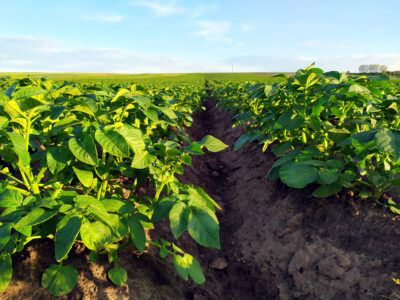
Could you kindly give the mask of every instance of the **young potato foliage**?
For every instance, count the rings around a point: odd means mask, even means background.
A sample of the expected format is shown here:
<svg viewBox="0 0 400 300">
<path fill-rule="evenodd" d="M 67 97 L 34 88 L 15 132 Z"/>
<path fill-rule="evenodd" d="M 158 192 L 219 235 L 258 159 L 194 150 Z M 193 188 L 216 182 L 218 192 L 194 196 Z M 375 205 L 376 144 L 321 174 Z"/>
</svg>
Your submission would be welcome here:
<svg viewBox="0 0 400 300">
<path fill-rule="evenodd" d="M 311 186 L 314 197 L 329 197 L 347 189 L 354 191 L 362 198 L 370 198 L 376 201 L 381 201 L 383 193 L 398 192 L 400 182 L 397 175 L 400 171 L 400 116 L 399 112 L 400 98 L 400 84 L 383 75 L 377 77 L 357 76 L 333 71 L 328 73 L 312 65 L 291 75 L 280 75 L 275 78 L 275 83 L 269 84 L 253 82 L 237 83 L 228 83 L 208 82 L 209 92 L 218 99 L 218 107 L 235 112 L 235 125 L 244 125 L 248 130 L 235 142 L 234 149 L 238 150 L 247 143 L 255 141 L 263 145 L 263 151 L 269 149 L 278 158 L 266 176 L 273 180 L 279 179 L 290 187 L 302 189 Z"/>
<path fill-rule="evenodd" d="M 181 183 L 176 176 L 182 174 L 184 165 L 191 165 L 191 155 L 204 154 L 203 149 L 216 152 L 224 150 L 228 146 L 209 134 L 199 141 L 192 141 L 182 128 L 192 125 L 191 114 L 201 108 L 201 98 L 204 93 L 204 87 L 195 84 L 160 87 L 123 84 L 119 85 L 95 83 L 55 83 L 48 80 L 26 78 L 11 84 L 0 101 L 0 291 L 5 290 L 11 280 L 12 268 L 11 256 L 25 247 L 32 239 L 54 238 L 55 246 L 54 258 L 61 264 L 51 266 L 43 273 L 42 284 L 54 297 L 68 294 L 77 285 L 77 272 L 72 265 L 63 265 L 75 242 L 81 242 L 92 251 L 91 258 L 106 254 L 110 262 L 117 265 L 109 271 L 108 275 L 113 284 L 122 285 L 127 281 L 127 272 L 118 266 L 118 250 L 129 245 L 144 253 L 149 245 L 160 248 L 161 257 L 171 256 L 178 273 L 187 280 L 187 273 L 197 283 L 202 284 L 205 279 L 198 260 L 164 239 L 151 241 L 147 233 L 161 220 L 170 219 L 173 236 L 177 238 L 185 229 L 201 246 L 219 248 L 219 227 L 215 212 L 220 206 L 200 188 Z M 181 217 L 179 207 L 185 207 L 185 216 Z"/>
</svg>

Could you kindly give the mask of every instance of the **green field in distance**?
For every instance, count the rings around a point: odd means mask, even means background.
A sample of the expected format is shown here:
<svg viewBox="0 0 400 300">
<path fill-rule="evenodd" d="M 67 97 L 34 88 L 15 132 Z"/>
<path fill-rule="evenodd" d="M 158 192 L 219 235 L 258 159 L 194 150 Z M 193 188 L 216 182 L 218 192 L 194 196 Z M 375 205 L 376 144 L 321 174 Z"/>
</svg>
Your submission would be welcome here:
<svg viewBox="0 0 400 300">
<path fill-rule="evenodd" d="M 103 73 L 0 73 L 0 77 L 5 76 L 9 76 L 16 79 L 28 76 L 36 78 L 44 77 L 56 81 L 74 81 L 93 82 L 116 83 L 123 83 L 128 82 L 161 84 L 165 83 L 196 82 L 207 79 L 225 81 L 258 81 L 267 82 L 271 81 L 273 76 L 280 73 L 193 73 L 183 74 L 179 73 L 175 74 L 125 74 Z"/>
</svg>

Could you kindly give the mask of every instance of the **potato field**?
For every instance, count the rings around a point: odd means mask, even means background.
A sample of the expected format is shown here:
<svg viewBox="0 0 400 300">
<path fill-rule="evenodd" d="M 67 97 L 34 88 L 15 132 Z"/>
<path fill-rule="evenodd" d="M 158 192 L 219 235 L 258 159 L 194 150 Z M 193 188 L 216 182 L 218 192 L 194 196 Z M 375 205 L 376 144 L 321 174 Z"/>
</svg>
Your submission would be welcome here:
<svg viewBox="0 0 400 300">
<path fill-rule="evenodd" d="M 278 74 L 183 74 L 148 76 L 134 76 L 46 74 L 3 74 L 0 83 L 0 299 L 9 299 L 195 299 L 400 299 L 400 264 L 398 250 L 400 202 L 398 196 L 400 185 L 400 82 L 385 75 L 366 76 L 323 70 L 311 65 L 294 73 Z"/>
</svg>

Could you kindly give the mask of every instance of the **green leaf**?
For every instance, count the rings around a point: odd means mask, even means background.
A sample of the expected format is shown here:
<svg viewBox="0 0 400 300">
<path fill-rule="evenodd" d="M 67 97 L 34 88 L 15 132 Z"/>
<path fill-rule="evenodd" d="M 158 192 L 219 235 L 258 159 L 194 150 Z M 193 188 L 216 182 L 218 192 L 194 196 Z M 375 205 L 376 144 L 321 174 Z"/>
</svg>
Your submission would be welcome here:
<svg viewBox="0 0 400 300">
<path fill-rule="evenodd" d="M 66 106 L 54 106 L 51 108 L 51 112 L 50 116 L 51 120 L 57 120 L 66 109 Z"/>
<path fill-rule="evenodd" d="M 201 268 L 200 264 L 197 260 L 197 259 L 190 255 L 185 253 L 183 256 L 178 254 L 174 254 L 173 257 L 173 263 L 177 272 L 184 280 L 188 280 L 189 276 L 193 279 L 194 282 L 198 284 L 203 284 L 205 281 L 205 277 Z"/>
<path fill-rule="evenodd" d="M 388 129 L 381 129 L 376 133 L 375 138 L 378 147 L 382 152 L 387 153 L 393 156 L 396 160 L 400 158 L 400 133 L 397 131 L 392 130 Z"/>
<path fill-rule="evenodd" d="M 11 228 L 12 227 L 8 224 L 1 224 L 0 227 L 0 253 L 4 246 L 6 245 L 10 238 Z"/>
<path fill-rule="evenodd" d="M 14 84 L 12 85 L 8 88 L 7 89 L 4 94 L 9 97 L 11 97 L 12 94 L 17 86 L 17 84 Z"/>
<path fill-rule="evenodd" d="M 188 231 L 191 237 L 199 244 L 203 246 L 213 248 L 220 249 L 219 225 L 215 219 L 210 215 L 208 211 L 202 208 L 196 207 L 191 207 L 191 212 L 189 218 L 188 227 Z"/>
<path fill-rule="evenodd" d="M 116 244 L 110 244 L 106 247 L 105 251 L 107 254 L 108 259 L 109 263 L 112 263 L 117 262 L 118 258 L 118 250 L 119 246 Z"/>
<path fill-rule="evenodd" d="M 202 149 L 202 145 L 200 143 L 196 142 L 192 142 L 189 146 L 185 147 L 185 151 L 186 151 L 194 155 L 203 155 L 204 153 Z"/>
<path fill-rule="evenodd" d="M 142 132 L 138 129 L 126 124 L 125 124 L 120 128 L 118 128 L 118 132 L 123 136 L 128 144 L 135 153 L 141 151 L 145 149 L 145 144 L 143 139 Z"/>
<path fill-rule="evenodd" d="M 187 229 L 189 218 L 190 210 L 188 206 L 182 202 L 177 202 L 172 208 L 169 213 L 170 227 L 173 234 L 176 239 Z"/>
<path fill-rule="evenodd" d="M 153 162 L 157 159 L 157 157 L 153 155 L 152 155 L 146 151 L 142 151 L 144 152 L 135 153 L 135 155 L 132 162 L 131 167 L 137 169 L 142 169 L 146 168 Z"/>
<path fill-rule="evenodd" d="M 322 185 L 317 188 L 313 191 L 313 196 L 318 198 L 322 198 L 329 197 L 338 193 L 342 190 L 342 187 L 340 185 L 336 184 L 330 184 L 328 185 Z"/>
<path fill-rule="evenodd" d="M 91 251 L 89 255 L 89 262 L 92 263 L 99 263 L 100 256 L 99 255 L 97 252 Z"/>
<path fill-rule="evenodd" d="M 362 144 L 365 144 L 375 139 L 375 137 L 377 132 L 376 128 L 371 130 L 354 134 L 349 138 L 341 142 L 340 145 L 343 146 L 349 144 L 355 143 L 353 142 L 358 142 Z"/>
<path fill-rule="evenodd" d="M 321 180 L 323 184 L 331 184 L 339 179 L 339 172 L 336 170 L 323 169 L 318 171 L 319 177 Z"/>
<path fill-rule="evenodd" d="M 52 135 L 56 135 L 60 133 L 62 131 L 67 128 L 72 127 L 78 123 L 79 123 L 76 116 L 74 115 L 70 115 L 72 116 L 65 117 L 60 120 L 54 124 L 54 126 L 51 130 Z"/>
<path fill-rule="evenodd" d="M 287 154 L 283 157 L 274 162 L 274 163 L 271 168 L 267 174 L 267 177 L 270 178 L 270 174 L 272 174 L 272 171 L 278 167 L 290 161 L 295 159 L 296 157 L 300 152 L 299 148 Z"/>
<path fill-rule="evenodd" d="M 188 196 L 187 194 L 188 204 L 188 205 L 192 206 L 203 207 L 206 209 L 209 209 L 214 212 L 216 208 L 221 209 L 221 207 L 201 188 L 195 187 L 191 187 L 187 189 Z"/>
<path fill-rule="evenodd" d="M 70 158 L 69 150 L 63 147 L 53 147 L 49 148 L 46 154 L 47 165 L 50 171 L 53 175 L 56 175 L 66 167 L 68 162 Z"/>
<path fill-rule="evenodd" d="M 146 109 L 150 106 L 152 102 L 150 98 L 145 96 L 139 96 L 135 97 L 135 98 L 139 105 L 140 106 L 145 109 Z"/>
<path fill-rule="evenodd" d="M 61 261 L 66 258 L 79 232 L 82 223 L 82 219 L 77 216 L 67 216 L 66 216 L 58 222 L 55 237 L 55 257 L 57 261 Z"/>
<path fill-rule="evenodd" d="M 132 203 L 133 202 L 114 199 L 104 199 L 100 201 L 108 212 L 118 212 L 120 216 L 126 213 L 133 212 L 134 207 Z"/>
<path fill-rule="evenodd" d="M 154 211 L 151 219 L 153 223 L 154 222 L 158 222 L 162 220 L 169 215 L 169 213 L 175 202 L 172 198 L 167 198 L 164 198 L 154 204 Z"/>
<path fill-rule="evenodd" d="M 189 271 L 191 260 L 191 255 L 187 254 L 182 255 L 184 256 L 178 254 L 174 254 L 173 257 L 173 263 L 177 272 L 183 279 L 187 281 L 189 277 Z"/>
<path fill-rule="evenodd" d="M 147 109 L 142 111 L 146 117 L 155 122 L 159 120 L 157 111 L 153 109 Z"/>
<path fill-rule="evenodd" d="M 12 274 L 12 261 L 11 256 L 8 252 L 4 254 L 0 254 L 0 292 L 1 292 L 5 291 L 9 284 L 11 280 Z"/>
<path fill-rule="evenodd" d="M 292 115 L 290 121 L 289 119 L 288 123 L 285 129 L 292 130 L 302 127 L 301 126 L 304 122 L 304 118 L 298 115 Z"/>
<path fill-rule="evenodd" d="M 58 210 L 53 210 L 45 209 L 40 207 L 32 210 L 15 225 L 16 228 L 20 228 L 24 226 L 32 226 L 40 224 L 48 220 L 57 214 Z"/>
<path fill-rule="evenodd" d="M 32 234 L 32 227 L 30 226 L 18 226 L 16 225 L 12 227 L 20 233 L 26 236 L 26 237 L 30 237 Z"/>
<path fill-rule="evenodd" d="M 389 209 L 395 214 L 400 215 L 400 205 L 396 203 L 396 202 L 392 200 L 394 199 L 389 198 L 388 201 Z"/>
<path fill-rule="evenodd" d="M 91 171 L 83 170 L 79 169 L 75 167 L 72 167 L 74 172 L 78 178 L 82 185 L 88 188 L 92 186 L 93 180 L 93 174 Z"/>
<path fill-rule="evenodd" d="M 297 188 L 303 188 L 309 184 L 317 180 L 319 177 L 317 169 L 312 165 L 300 162 L 290 162 L 281 166 L 279 173 L 281 181 L 290 187 Z"/>
<path fill-rule="evenodd" d="M 396 102 L 394 102 L 389 106 L 388 107 L 389 110 L 390 108 L 394 110 L 398 113 L 399 111 L 399 109 Z"/>
<path fill-rule="evenodd" d="M 128 275 L 126 269 L 120 267 L 116 267 L 111 269 L 108 271 L 108 276 L 111 281 L 115 284 L 119 286 L 121 286 L 125 284 L 128 278 Z"/>
<path fill-rule="evenodd" d="M 1 116 L 0 117 L 0 129 L 3 129 L 7 127 L 9 123 L 9 121 L 7 117 Z"/>
<path fill-rule="evenodd" d="M 167 107 L 157 107 L 159 106 L 155 107 L 158 109 L 169 118 L 172 120 L 178 119 L 177 118 L 177 116 L 175 112 L 171 109 Z"/>
<path fill-rule="evenodd" d="M 6 189 L 4 192 L 0 193 L 0 207 L 17 207 L 21 205 L 22 205 L 23 199 L 23 197 L 18 191 Z"/>
<path fill-rule="evenodd" d="M 333 128 L 328 131 L 329 133 L 329 138 L 333 140 L 334 142 L 339 144 L 340 143 L 347 139 L 351 134 L 347 129 L 343 128 Z"/>
<path fill-rule="evenodd" d="M 104 223 L 110 227 L 113 228 L 118 221 L 118 216 L 108 213 L 102 202 L 91 196 L 85 195 L 78 195 L 74 197 L 75 204 L 76 202 L 76 207 L 86 211 L 86 214 L 91 215 L 98 220 Z"/>
<path fill-rule="evenodd" d="M 71 111 L 76 111 L 84 113 L 94 117 L 96 111 L 89 105 L 87 105 L 83 103 L 84 104 L 75 105 L 72 109 Z"/>
<path fill-rule="evenodd" d="M 291 119 L 292 115 L 292 112 L 290 111 L 285 111 L 285 112 L 281 114 L 277 120 L 276 120 L 274 125 L 274 129 L 281 129 L 286 128 Z"/>
<path fill-rule="evenodd" d="M 278 157 L 286 156 L 287 155 L 291 152 L 294 151 L 292 145 L 293 142 L 291 141 L 287 141 L 289 142 L 284 142 L 278 143 L 272 146 L 272 152 Z"/>
<path fill-rule="evenodd" d="M 13 119 L 17 118 L 18 117 L 23 116 L 25 115 L 23 111 L 21 109 L 17 101 L 13 100 L 9 100 L 4 103 L 4 111 Z"/>
<path fill-rule="evenodd" d="M 19 158 L 20 162 L 25 166 L 28 166 L 30 163 L 30 155 L 27 148 L 26 147 L 26 142 L 23 136 L 17 133 L 13 132 L 9 132 L 7 133 L 13 145 L 13 149 Z"/>
<path fill-rule="evenodd" d="M 234 150 L 237 151 L 244 145 L 250 141 L 252 140 L 253 136 L 252 134 L 246 133 L 242 135 L 235 141 L 234 146 Z"/>
<path fill-rule="evenodd" d="M 134 215 L 133 215 L 129 217 L 128 216 L 127 222 L 130 230 L 131 236 L 132 239 L 134 244 L 139 251 L 143 253 L 145 251 L 146 243 L 146 237 L 144 229 L 138 217 Z"/>
<path fill-rule="evenodd" d="M 204 147 L 206 147 L 209 151 L 214 152 L 218 152 L 223 150 L 227 148 L 228 146 L 218 139 L 210 135 L 206 135 L 200 142 L 199 144 Z"/>
<path fill-rule="evenodd" d="M 23 112 L 30 112 L 34 109 L 35 109 L 34 114 L 38 114 L 41 111 L 49 110 L 51 108 L 42 104 L 44 103 L 35 99 L 30 98 L 26 98 L 18 101 L 19 106 Z"/>
<path fill-rule="evenodd" d="M 124 95 L 129 93 L 129 90 L 124 88 L 120 89 L 119 89 L 117 93 L 115 95 L 111 101 L 112 102 L 110 103 L 115 102 L 122 96 L 124 96 Z"/>
<path fill-rule="evenodd" d="M 125 157 L 129 157 L 130 152 L 129 151 L 129 146 L 124 137 L 119 133 L 116 130 L 112 129 L 105 131 L 98 129 L 95 133 L 95 138 L 97 142 L 101 145 L 104 151 L 109 153 L 114 156 L 123 158 Z"/>
<path fill-rule="evenodd" d="M 159 253 L 161 258 L 164 258 L 168 256 L 169 252 L 167 248 L 163 245 L 160 249 L 159 251 L 160 251 Z"/>
<path fill-rule="evenodd" d="M 369 89 L 365 87 L 358 84 L 352 84 L 349 88 L 349 90 L 347 90 L 351 93 L 362 94 L 369 94 L 371 93 Z"/>
<path fill-rule="evenodd" d="M 96 147 L 95 143 L 92 137 L 88 135 L 82 135 L 84 136 L 75 137 L 70 139 L 68 143 L 69 148 L 73 155 L 80 161 L 90 165 L 97 166 L 98 164 L 98 159 Z"/>
<path fill-rule="evenodd" d="M 273 89 L 274 88 L 270 85 L 266 84 L 264 90 L 264 94 L 267 96 L 269 96 L 271 93 Z"/>
<path fill-rule="evenodd" d="M 195 258 L 193 256 L 190 266 L 189 271 L 189 275 L 193 280 L 196 284 L 203 284 L 205 281 L 205 277 L 200 265 L 199 261 Z"/>
<path fill-rule="evenodd" d="M 65 266 L 53 264 L 45 270 L 42 276 L 42 287 L 48 290 L 51 295 L 58 297 L 65 295 L 69 293 L 77 286 L 78 282 L 78 273 L 76 269 L 71 265 L 65 265 Z"/>
<path fill-rule="evenodd" d="M 47 91 L 39 87 L 25 86 L 27 87 L 23 87 L 13 94 L 13 99 L 17 100 L 31 97 L 42 94 L 46 93 Z"/>
<path fill-rule="evenodd" d="M 104 248 L 107 244 L 112 242 L 112 233 L 109 227 L 102 222 L 98 221 L 92 222 L 85 220 L 82 225 L 80 229 L 80 234 L 83 242 L 87 248 L 94 251 L 98 251 Z"/>
</svg>

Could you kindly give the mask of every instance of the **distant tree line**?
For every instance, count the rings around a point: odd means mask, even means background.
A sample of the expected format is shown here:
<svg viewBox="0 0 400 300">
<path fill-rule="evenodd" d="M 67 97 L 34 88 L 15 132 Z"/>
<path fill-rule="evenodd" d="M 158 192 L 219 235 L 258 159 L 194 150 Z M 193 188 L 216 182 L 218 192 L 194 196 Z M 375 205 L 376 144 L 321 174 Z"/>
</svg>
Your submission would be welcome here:
<svg viewBox="0 0 400 300">
<path fill-rule="evenodd" d="M 369 64 L 371 65 L 361 65 L 359 68 L 359 72 L 362 73 L 386 73 L 388 69 L 389 68 L 385 65 L 373 64 Z"/>
</svg>

